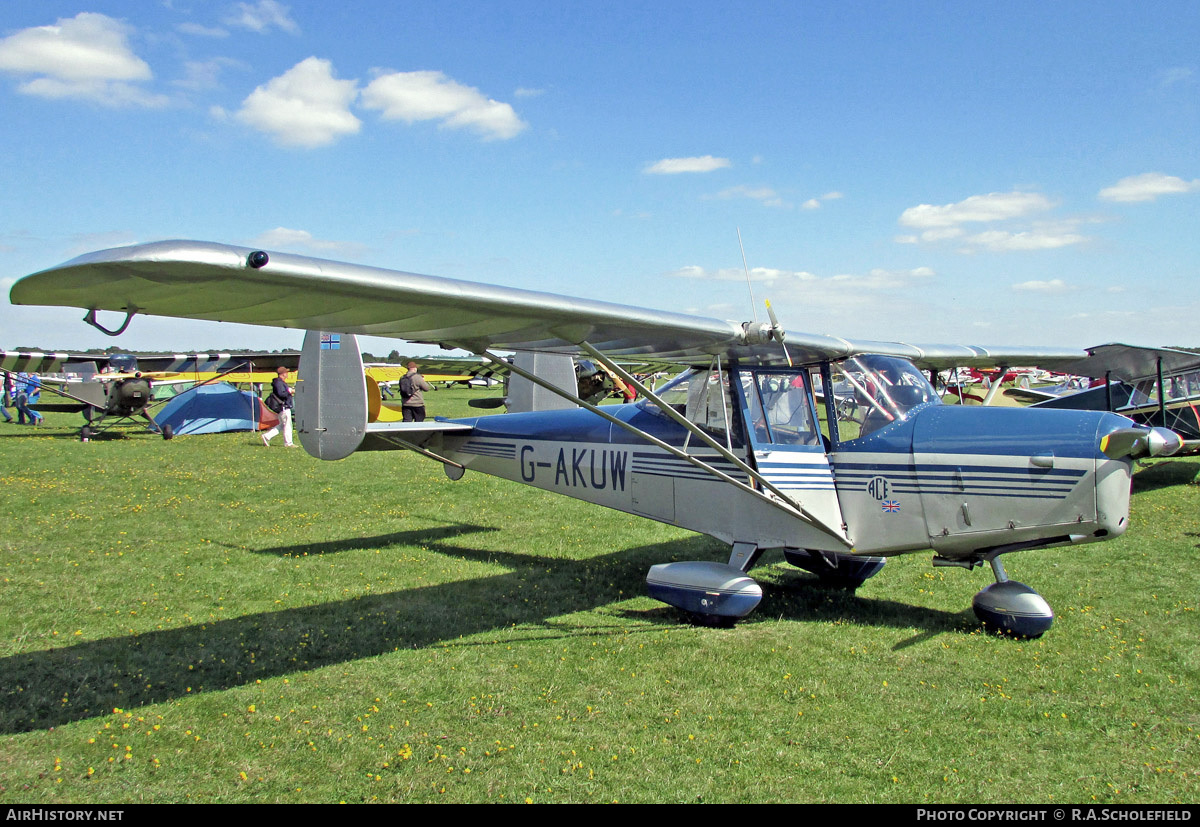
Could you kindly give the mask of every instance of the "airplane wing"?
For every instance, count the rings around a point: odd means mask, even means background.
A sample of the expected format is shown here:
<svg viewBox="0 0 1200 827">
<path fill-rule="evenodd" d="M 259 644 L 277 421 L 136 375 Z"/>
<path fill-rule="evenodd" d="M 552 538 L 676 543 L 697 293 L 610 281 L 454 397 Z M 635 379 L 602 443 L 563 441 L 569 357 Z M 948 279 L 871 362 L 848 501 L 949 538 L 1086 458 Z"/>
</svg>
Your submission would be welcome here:
<svg viewBox="0 0 1200 827">
<path fill-rule="evenodd" d="M 1087 348 L 1087 357 L 1077 362 L 1065 365 L 1062 370 L 1067 373 L 1101 379 L 1107 374 L 1130 383 L 1135 383 L 1139 380 L 1156 376 L 1160 368 L 1165 376 L 1200 369 L 1200 353 L 1168 348 L 1155 348 L 1114 343 Z"/>
<path fill-rule="evenodd" d="M 491 365 L 480 359 L 457 359 L 435 360 L 422 358 L 417 360 L 419 365 L 419 371 L 428 382 L 435 383 L 452 382 L 467 383 L 486 369 L 490 371 Z M 377 382 L 397 382 L 407 374 L 407 366 L 399 364 L 382 364 L 373 363 L 364 365 L 365 372 Z"/>
<path fill-rule="evenodd" d="M 294 371 L 299 362 L 299 351 L 266 352 L 173 354 L 157 353 L 136 355 L 139 371 L 145 374 L 161 373 L 165 376 L 179 374 L 202 374 L 217 375 L 248 364 L 266 375 L 266 382 L 274 378 L 276 367 L 285 366 Z M 0 368 L 16 372 L 56 373 L 70 370 L 73 365 L 91 363 L 95 366 L 106 366 L 113 354 L 97 353 L 45 353 L 33 351 L 0 351 Z"/>
<path fill-rule="evenodd" d="M 429 276 L 205 242 L 166 241 L 91 253 L 17 281 L 9 294 L 13 304 L 74 306 L 79 308 L 391 337 L 480 353 L 483 349 L 576 352 L 583 341 L 615 358 L 706 365 L 714 355 L 764 363 L 782 363 L 786 359 L 768 324 L 741 323 Z M 789 332 L 785 340 L 793 361 L 802 364 L 866 353 L 901 356 L 924 367 L 1040 365 L 1049 368 L 1084 357 L 1082 350 L 931 345 L 849 340 L 832 336 Z"/>
<path fill-rule="evenodd" d="M 31 351 L 0 351 L 0 370 L 15 373 L 21 372 L 44 373 L 55 373 L 60 372 L 65 364 L 73 359 L 73 354 L 63 353 L 46 353 Z"/>
</svg>

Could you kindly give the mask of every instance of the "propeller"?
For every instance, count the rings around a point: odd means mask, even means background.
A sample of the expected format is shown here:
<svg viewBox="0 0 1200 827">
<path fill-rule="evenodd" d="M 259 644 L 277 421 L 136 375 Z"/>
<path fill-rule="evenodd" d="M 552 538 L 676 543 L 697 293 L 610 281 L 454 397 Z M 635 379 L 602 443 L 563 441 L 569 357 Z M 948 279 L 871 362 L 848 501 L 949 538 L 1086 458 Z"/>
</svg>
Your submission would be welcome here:
<svg viewBox="0 0 1200 827">
<path fill-rule="evenodd" d="M 779 322 L 771 306 L 769 298 L 765 302 L 770 321 L 770 327 L 758 335 L 765 333 L 765 338 L 773 339 L 780 343 L 789 367 L 794 367 L 793 362 L 784 342 L 785 336 L 785 330 Z M 746 279 L 747 287 L 750 294 L 752 309 L 755 303 L 751 280 L 741 235 L 740 228 L 736 228 Z M 754 327 L 759 328 L 757 316 L 755 312 Z"/>
<path fill-rule="evenodd" d="M 765 300 L 767 310 L 771 323 L 770 334 L 781 346 L 789 367 L 793 367 L 793 362 L 788 351 L 785 341 L 786 333 L 779 321 L 771 305 L 769 299 Z"/>
<path fill-rule="evenodd" d="M 1171 456 L 1183 446 L 1179 436 L 1173 432 L 1164 428 L 1129 427 L 1117 429 L 1102 437 L 1100 444 L 1101 452 L 1113 459 L 1129 456 L 1136 459 L 1142 456 Z"/>
</svg>

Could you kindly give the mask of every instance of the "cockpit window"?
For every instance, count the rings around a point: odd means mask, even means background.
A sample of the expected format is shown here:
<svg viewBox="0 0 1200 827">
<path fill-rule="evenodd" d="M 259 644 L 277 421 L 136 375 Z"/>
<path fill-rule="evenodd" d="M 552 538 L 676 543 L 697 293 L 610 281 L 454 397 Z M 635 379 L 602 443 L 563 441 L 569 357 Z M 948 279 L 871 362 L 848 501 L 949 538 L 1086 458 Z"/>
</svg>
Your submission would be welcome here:
<svg viewBox="0 0 1200 827">
<path fill-rule="evenodd" d="M 112 372 L 135 372 L 137 369 L 137 360 L 134 355 L 117 353 L 110 356 L 108 360 L 108 369 Z"/>
<path fill-rule="evenodd" d="M 832 366 L 832 376 L 839 421 L 839 433 L 842 441 L 865 436 L 893 423 L 907 419 L 915 409 L 926 405 L 939 403 L 940 399 L 924 375 L 906 359 L 882 356 L 857 356 Z"/>
</svg>

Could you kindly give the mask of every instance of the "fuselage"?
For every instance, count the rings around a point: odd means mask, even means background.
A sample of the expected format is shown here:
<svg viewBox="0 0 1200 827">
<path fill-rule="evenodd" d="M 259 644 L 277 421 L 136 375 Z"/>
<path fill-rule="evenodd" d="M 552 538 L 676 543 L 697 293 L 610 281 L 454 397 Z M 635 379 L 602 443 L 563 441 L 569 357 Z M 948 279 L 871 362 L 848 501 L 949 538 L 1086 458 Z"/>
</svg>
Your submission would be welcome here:
<svg viewBox="0 0 1200 827">
<path fill-rule="evenodd" d="M 1103 435 L 1131 424 L 1126 418 L 1110 413 L 946 406 L 928 397 L 877 422 L 839 421 L 836 399 L 817 400 L 809 370 L 735 369 L 732 378 L 691 380 L 685 392 L 664 391 L 664 401 L 683 399 L 678 410 L 752 470 L 751 474 L 649 402 L 603 409 L 629 428 L 584 409 L 489 416 L 456 421 L 472 427 L 467 434 L 440 437 L 437 453 L 470 469 L 708 534 L 730 543 L 752 542 L 759 548 L 796 548 L 886 556 L 927 549 L 946 559 L 968 559 L 998 548 L 1019 548 L 1093 541 L 1121 534 L 1127 526 L 1131 461 L 1106 457 L 1098 448 Z M 725 393 L 720 405 L 700 399 L 705 384 Z M 794 503 L 803 514 L 772 504 L 781 498 Z M 674 449 L 651 443 L 647 435 Z M 898 385 L 890 396 L 904 395 Z"/>
</svg>

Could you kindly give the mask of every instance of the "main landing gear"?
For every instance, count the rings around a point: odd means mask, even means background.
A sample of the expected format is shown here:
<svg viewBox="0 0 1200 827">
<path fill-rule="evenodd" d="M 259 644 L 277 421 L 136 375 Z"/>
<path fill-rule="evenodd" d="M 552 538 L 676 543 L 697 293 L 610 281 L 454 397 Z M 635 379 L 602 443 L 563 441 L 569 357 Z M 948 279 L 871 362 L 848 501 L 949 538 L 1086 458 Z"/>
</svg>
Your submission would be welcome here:
<svg viewBox="0 0 1200 827">
<path fill-rule="evenodd" d="M 758 560 L 764 550 L 747 543 L 735 543 L 728 563 L 692 561 L 658 564 L 651 568 L 646 578 L 648 593 L 654 598 L 682 610 L 695 622 L 701 625 L 727 626 L 750 613 L 762 599 L 762 587 L 746 573 Z M 882 569 L 886 559 L 879 557 L 864 557 L 799 549 L 784 549 L 785 558 L 791 564 L 817 574 L 822 581 L 843 588 L 855 588 Z"/>
<path fill-rule="evenodd" d="M 1054 613 L 1045 599 L 1038 593 L 1023 583 L 1009 580 L 999 557 L 1002 552 L 993 551 L 981 557 L 959 560 L 934 557 L 933 566 L 954 566 L 972 569 L 986 561 L 992 568 L 996 581 L 976 594 L 971 604 L 976 616 L 987 630 L 997 634 L 1022 638 L 1038 638 L 1050 628 L 1054 619 Z"/>
<path fill-rule="evenodd" d="M 1024 638 L 1037 638 L 1050 628 L 1054 619 L 1053 611 L 1044 598 L 1030 587 L 1016 581 L 1009 580 L 998 555 L 989 561 L 997 581 L 975 594 L 972 605 L 975 614 L 989 631 Z"/>
</svg>

